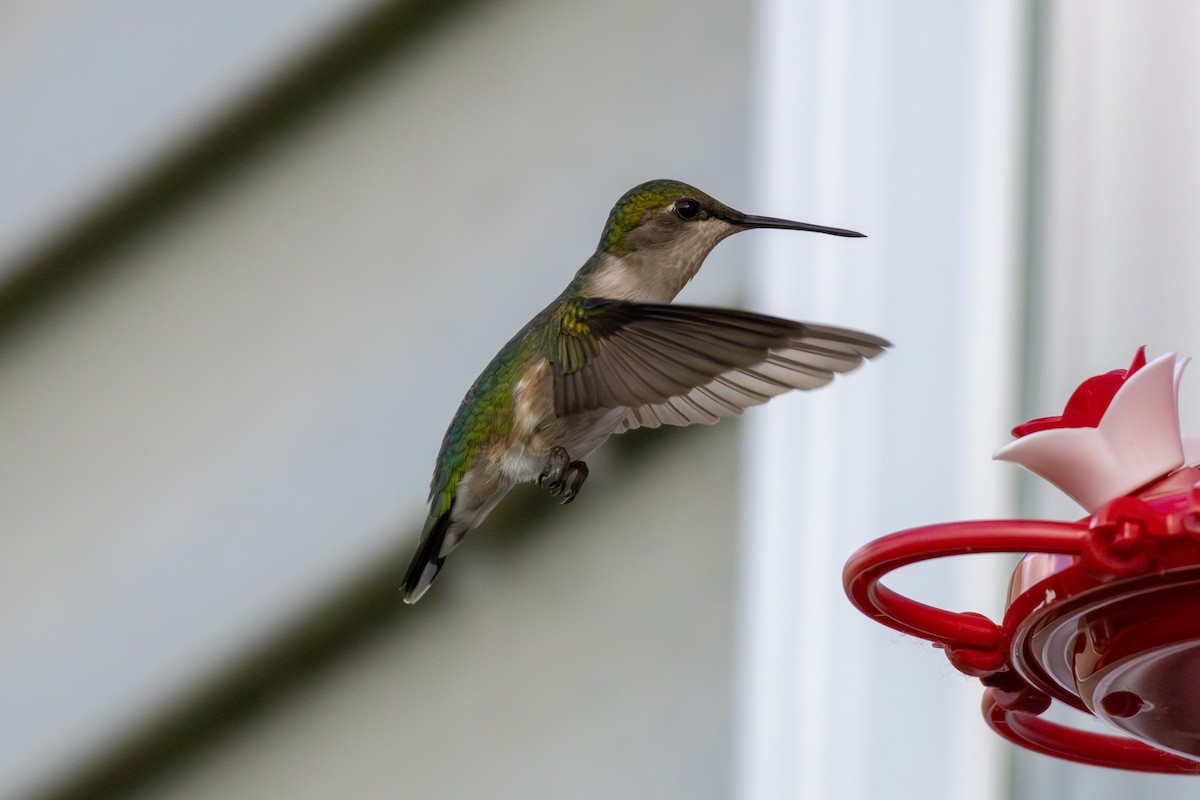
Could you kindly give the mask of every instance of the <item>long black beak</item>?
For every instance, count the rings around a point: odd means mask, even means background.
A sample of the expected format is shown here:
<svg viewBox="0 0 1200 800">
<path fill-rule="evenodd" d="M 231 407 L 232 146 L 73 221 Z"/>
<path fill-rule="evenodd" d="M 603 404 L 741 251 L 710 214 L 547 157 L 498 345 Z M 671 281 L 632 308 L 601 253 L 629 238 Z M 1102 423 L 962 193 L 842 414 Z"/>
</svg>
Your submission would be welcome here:
<svg viewBox="0 0 1200 800">
<path fill-rule="evenodd" d="M 738 226 L 748 228 L 767 228 L 797 230 L 821 233 L 845 237 L 865 238 L 865 234 L 851 230 L 817 225 L 764 216 L 745 215 L 738 212 L 734 212 L 725 217 L 727 221 Z"/>
</svg>

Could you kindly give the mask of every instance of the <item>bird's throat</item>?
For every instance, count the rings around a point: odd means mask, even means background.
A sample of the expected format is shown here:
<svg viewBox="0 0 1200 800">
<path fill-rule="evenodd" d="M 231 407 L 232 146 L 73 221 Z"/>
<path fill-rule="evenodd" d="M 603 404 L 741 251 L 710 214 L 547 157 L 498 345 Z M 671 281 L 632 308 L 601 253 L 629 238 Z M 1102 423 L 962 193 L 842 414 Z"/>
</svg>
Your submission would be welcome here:
<svg viewBox="0 0 1200 800">
<path fill-rule="evenodd" d="M 610 298 L 638 302 L 670 302 L 699 270 L 707 251 L 698 255 L 679 252 L 659 254 L 653 261 L 649 261 L 636 252 L 619 257 L 610 257 L 583 282 L 583 292 L 585 296 Z"/>
</svg>

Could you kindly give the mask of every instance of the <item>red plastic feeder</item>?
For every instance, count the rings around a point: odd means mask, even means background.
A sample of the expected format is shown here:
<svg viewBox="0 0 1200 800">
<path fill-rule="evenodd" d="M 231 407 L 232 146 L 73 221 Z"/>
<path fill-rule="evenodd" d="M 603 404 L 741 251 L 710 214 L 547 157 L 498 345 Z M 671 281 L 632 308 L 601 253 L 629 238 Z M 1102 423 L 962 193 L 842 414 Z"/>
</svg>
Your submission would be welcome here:
<svg viewBox="0 0 1200 800">
<path fill-rule="evenodd" d="M 931 641 L 945 651 L 954 667 L 984 683 L 983 713 L 990 727 L 1010 741 L 1041 753 L 1094 765 L 1161 773 L 1200 773 L 1200 472 L 1178 433 L 1177 382 L 1185 362 L 1168 353 L 1147 365 L 1140 349 L 1132 367 L 1090 379 L 1078 388 L 1061 417 L 1035 420 L 1013 430 L 1019 438 L 998 452 L 995 457 L 1018 462 L 1060 487 L 1087 509 L 1089 516 L 1076 522 L 1003 520 L 950 523 L 916 528 L 886 536 L 860 549 L 847 561 L 843 578 L 848 597 L 863 613 L 896 630 Z M 976 613 L 953 613 L 906 598 L 879 583 L 888 572 L 908 564 L 944 556 L 1001 552 L 1027 553 L 1013 573 L 1002 625 Z M 1054 699 L 1095 716 L 1128 735 L 1102 735 L 1064 726 L 1040 717 Z"/>
</svg>

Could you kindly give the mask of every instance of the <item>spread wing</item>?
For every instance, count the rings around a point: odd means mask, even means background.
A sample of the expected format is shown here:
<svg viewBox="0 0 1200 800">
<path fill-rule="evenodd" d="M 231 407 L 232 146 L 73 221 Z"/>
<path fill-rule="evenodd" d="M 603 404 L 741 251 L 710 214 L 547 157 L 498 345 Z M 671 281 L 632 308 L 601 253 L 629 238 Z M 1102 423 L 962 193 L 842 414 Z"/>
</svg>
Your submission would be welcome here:
<svg viewBox="0 0 1200 800">
<path fill-rule="evenodd" d="M 584 297 L 567 304 L 560 315 L 554 352 L 556 413 L 561 416 L 597 409 L 625 407 L 629 410 L 617 432 L 634 428 L 713 423 L 791 389 L 812 389 L 828 383 L 835 373 L 847 372 L 891 345 L 880 337 L 843 328 L 802 323 L 744 311 L 681 305 L 639 303 Z"/>
</svg>

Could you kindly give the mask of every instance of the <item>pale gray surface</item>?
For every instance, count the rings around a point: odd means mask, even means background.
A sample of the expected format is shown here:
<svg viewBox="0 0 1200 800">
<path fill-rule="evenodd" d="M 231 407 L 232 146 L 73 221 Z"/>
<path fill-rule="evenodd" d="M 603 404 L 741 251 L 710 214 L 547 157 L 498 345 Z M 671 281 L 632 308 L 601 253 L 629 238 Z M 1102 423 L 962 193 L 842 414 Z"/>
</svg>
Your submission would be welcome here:
<svg viewBox="0 0 1200 800">
<path fill-rule="evenodd" d="M 667 446 L 620 464 L 600 458 L 585 490 L 569 508 L 553 507 L 526 530 L 498 531 L 490 525 L 455 553 L 435 588 L 392 626 L 345 654 L 332 668 L 211 747 L 200 759 L 136 795 L 147 800 L 286 798 L 298 800 L 333 798 L 594 798 L 637 797 L 690 800 L 728 797 L 737 545 L 736 429 L 731 425 L 677 432 Z"/>
<path fill-rule="evenodd" d="M 1128 366 L 1138 345 L 1146 344 L 1149 358 L 1172 351 L 1194 358 L 1200 354 L 1200 326 L 1194 305 L 1200 294 L 1200 155 L 1200 66 L 1195 45 L 1200 39 L 1200 4 L 1163 0 L 1135 5 L 1112 0 L 1060 0 L 1046 5 L 1044 36 L 1045 57 L 1036 154 L 1038 164 L 1032 218 L 1035 248 L 1030 293 L 1031 332 L 1028 416 L 1058 415 L 1077 384 L 1092 375 Z M 1012 797 L 1024 800 L 1116 800 L 1120 798 L 1195 798 L 1200 791 L 1195 777 L 1155 776 L 1078 765 L 1017 751 Z M 1047 484 L 1031 479 L 1028 515 L 1071 519 L 1082 514 L 1079 507 Z M 1180 407 L 1184 435 L 1200 434 L 1200 387 L 1194 362 L 1182 380 Z M 1073 724 L 1087 722 L 1074 715 L 1062 717 Z"/>
<path fill-rule="evenodd" d="M 0 686 L 0 795 L 33 785 L 114 743 L 145 714 L 168 708 L 362 568 L 420 521 L 433 456 L 454 407 L 477 371 L 515 329 L 558 292 L 595 244 L 609 206 L 628 186 L 658 175 L 688 179 L 737 205 L 744 201 L 747 18 L 741 10 L 716 3 L 704 13 L 679 14 L 672 4 L 625 3 L 567 7 L 549 0 L 523 0 L 453 9 L 429 31 L 293 130 L 109 255 L 85 277 L 20 318 L 0 344 L 0 506 L 5 509 L 0 549 Z M 731 300 L 737 288 L 740 244 L 721 246 L 688 298 Z M 657 585 L 618 578 L 614 589 L 634 602 Z M 641 20 L 615 44 L 609 32 L 634 15 Z M 647 625 L 673 621 L 649 601 Z M 711 51 L 698 80 L 692 54 Z M 768 211 L 804 218 L 801 208 Z M 476 747 L 506 733 L 489 730 Z M 660 46 L 665 35 L 687 48 Z M 451 700 L 450 714 L 470 711 Z"/>
<path fill-rule="evenodd" d="M 1049 5 L 1038 158 L 1042 168 L 1036 177 L 1034 272 L 1030 290 L 1033 344 L 1029 357 L 1036 372 L 1030 398 L 1040 416 L 1057 412 L 1078 382 L 1092 374 L 1128 366 L 1138 345 L 1146 344 L 1150 356 L 1172 351 L 1194 356 L 1200 354 L 1195 298 L 1200 297 L 1200 229 L 1200 161 L 1194 144 L 1200 139 L 1200 64 L 1194 48 L 1200 34 L 1200 4 L 1164 0 L 1131 6 L 1115 0 L 1096 2 L 1065 0 Z M 1184 376 L 1182 417 L 1185 433 L 1200 431 L 1196 376 Z"/>
<path fill-rule="evenodd" d="M 880 117 L 898 126 L 886 153 L 854 153 L 863 173 L 840 194 L 860 198 L 886 159 L 895 166 L 874 201 L 912 213 L 896 228 L 812 213 L 820 203 L 804 190 L 782 207 L 754 207 L 747 178 L 753 15 L 744 6 L 622 2 L 590 5 L 513 0 L 457 7 L 343 93 L 103 258 L 105 263 L 6 327 L 0 345 L 0 720 L 0 796 L 37 784 L 118 741 L 147 713 L 171 709 L 376 560 L 419 522 L 433 452 L 460 394 L 496 347 L 561 287 L 598 238 L 605 211 L 620 192 L 646 177 L 683 177 L 744 210 L 863 228 L 907 257 L 882 264 L 881 303 L 901 351 L 879 364 L 923 385 L 977 355 L 948 322 L 965 280 L 952 263 L 979 231 L 947 227 L 945 184 L 958 178 L 939 104 L 974 95 L 952 66 L 973 47 L 941 35 L 957 6 L 878 6 L 914 28 L 911 46 L 881 53 L 890 81 L 871 88 Z M 470 539 L 427 600 L 306 684 L 142 789 L 142 797 L 557 796 L 723 797 L 729 791 L 735 594 L 736 426 L 674 435 L 644 461 L 601 462 L 575 506 L 553 510 L 532 529 Z M 1195 6 L 1154 2 L 1149 13 L 1109 2 L 1055 4 L 1052 114 L 1040 132 L 1033 312 L 1031 413 L 1055 413 L 1081 377 L 1126 363 L 1137 343 L 1192 352 L 1196 205 Z M 973 713 L 979 687 L 951 670 L 940 653 L 876 626 L 855 670 L 881 695 L 957 694 Z M 1019 762 L 1014 798 L 1194 793 L 1194 784 L 1076 767 L 1029 756 Z M 881 749 L 898 736 L 889 769 L 848 776 L 851 785 L 926 787 L 922 719 L 886 712 L 866 734 L 843 718 L 836 733 Z M 952 453 L 961 442 L 940 411 L 958 398 L 911 391 L 889 403 L 877 423 L 900 449 Z M 973 516 L 972 486 L 928 486 L 916 461 L 892 471 L 889 527 Z M 720 247 L 685 299 L 731 303 L 739 292 L 744 236 Z M 893 585 L 931 602 L 949 602 L 946 565 L 899 575 Z M 847 75 L 814 71 L 788 81 L 847 80 L 830 95 L 863 100 Z M 878 34 L 879 16 L 846 18 L 853 39 Z M 826 698 L 863 713 L 868 694 Z M 841 604 L 837 624 L 873 626 Z M 851 654 L 836 652 L 819 667 L 839 670 Z M 900 286 L 924 298 L 897 306 Z M 988 455 L 971 432 L 972 462 Z"/>
<path fill-rule="evenodd" d="M 381 2 L 377 0 L 239 0 L 235 2 L 128 0 L 9 0 L 0 6 L 0 103 L 4 121 L 0 131 L 0 267 L 0 285 L 18 272 L 23 259 L 50 243 L 57 233 L 93 213 L 129 181 L 158 165 L 212 121 L 235 108 L 336 29 Z"/>
<path fill-rule="evenodd" d="M 758 137 L 769 141 L 758 171 L 770 194 L 818 197 L 822 217 L 850 219 L 870 236 L 861 241 L 778 239 L 762 242 L 766 277 L 757 300 L 778 314 L 836 320 L 883 334 L 896 342 L 894 351 L 819 393 L 783 396 L 745 420 L 748 439 L 745 609 L 742 618 L 749 665 L 739 706 L 739 799 L 754 800 L 785 798 L 999 800 L 1004 794 L 1006 745 L 988 731 L 979 716 L 980 685 L 954 671 L 940 650 L 872 622 L 845 601 L 841 583 L 844 561 L 855 549 L 884 534 L 917 525 L 1012 514 L 1005 466 L 987 458 L 1006 431 L 1015 394 L 1014 298 L 1017 275 L 1014 218 L 1022 199 L 1011 178 L 1020 168 L 1021 19 L 1016 4 L 943 0 L 888 5 L 864 0 L 766 3 L 776 25 L 766 35 L 773 93 Z M 975 557 L 925 564 L 887 576 L 885 584 L 925 603 L 995 615 L 1003 599 L 1003 574 L 995 559 Z M 801 251 L 808 270 L 788 269 Z M 796 74 L 819 76 L 819 80 L 788 80 Z"/>
</svg>

